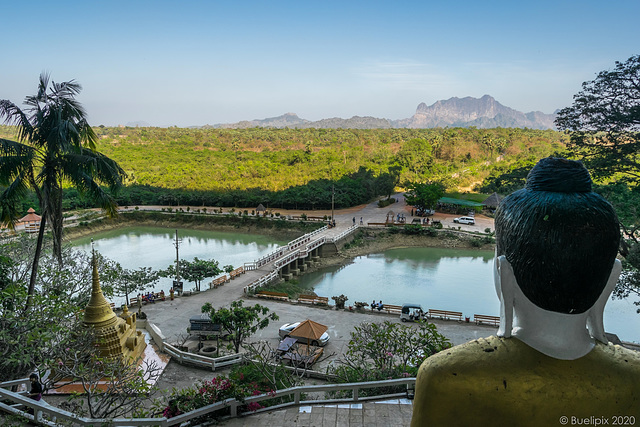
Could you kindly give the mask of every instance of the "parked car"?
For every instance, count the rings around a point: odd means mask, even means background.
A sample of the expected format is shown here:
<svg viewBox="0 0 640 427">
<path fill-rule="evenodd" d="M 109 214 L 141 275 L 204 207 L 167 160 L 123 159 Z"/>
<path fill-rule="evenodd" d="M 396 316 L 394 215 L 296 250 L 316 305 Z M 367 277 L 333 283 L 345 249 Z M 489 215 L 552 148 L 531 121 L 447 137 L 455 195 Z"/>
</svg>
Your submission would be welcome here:
<svg viewBox="0 0 640 427">
<path fill-rule="evenodd" d="M 289 337 L 295 338 L 299 342 L 307 344 L 308 339 L 305 337 L 300 337 L 290 334 L 294 329 L 299 326 L 301 322 L 295 322 L 293 323 L 287 323 L 280 327 L 279 331 L 279 335 L 281 339 Z M 327 332 L 324 332 L 318 340 L 312 340 L 308 343 L 315 346 L 325 346 L 328 342 L 330 337 Z"/>
<path fill-rule="evenodd" d="M 464 216 L 466 217 L 462 217 L 454 218 L 453 222 L 456 223 L 472 225 L 475 225 L 475 219 L 472 217 Z"/>
</svg>

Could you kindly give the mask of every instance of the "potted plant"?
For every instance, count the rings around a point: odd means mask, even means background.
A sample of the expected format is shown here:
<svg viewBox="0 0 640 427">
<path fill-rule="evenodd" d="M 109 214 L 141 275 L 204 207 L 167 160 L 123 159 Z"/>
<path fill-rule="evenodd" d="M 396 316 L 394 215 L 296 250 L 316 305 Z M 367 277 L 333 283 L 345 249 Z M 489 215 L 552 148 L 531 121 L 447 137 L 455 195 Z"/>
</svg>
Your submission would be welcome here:
<svg viewBox="0 0 640 427">
<path fill-rule="evenodd" d="M 343 294 L 339 295 L 341 296 L 334 296 L 330 297 L 335 301 L 336 309 L 344 309 L 345 307 L 345 302 L 349 299 Z"/>
</svg>

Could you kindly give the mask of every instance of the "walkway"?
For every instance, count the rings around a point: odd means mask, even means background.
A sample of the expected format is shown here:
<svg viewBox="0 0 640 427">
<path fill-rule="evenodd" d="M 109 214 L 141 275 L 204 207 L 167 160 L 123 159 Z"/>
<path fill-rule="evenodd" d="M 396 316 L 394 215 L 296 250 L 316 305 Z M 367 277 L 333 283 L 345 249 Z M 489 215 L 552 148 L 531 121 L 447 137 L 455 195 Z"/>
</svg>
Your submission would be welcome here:
<svg viewBox="0 0 640 427">
<path fill-rule="evenodd" d="M 241 418 L 231 419 L 221 424 L 227 427 L 247 427 L 251 426 L 272 427 L 294 426 L 301 427 L 344 427 L 348 426 L 375 427 L 404 427 L 410 424 L 412 413 L 412 401 L 405 399 L 395 399 L 393 400 L 355 404 L 304 406 L 257 414 Z"/>
</svg>

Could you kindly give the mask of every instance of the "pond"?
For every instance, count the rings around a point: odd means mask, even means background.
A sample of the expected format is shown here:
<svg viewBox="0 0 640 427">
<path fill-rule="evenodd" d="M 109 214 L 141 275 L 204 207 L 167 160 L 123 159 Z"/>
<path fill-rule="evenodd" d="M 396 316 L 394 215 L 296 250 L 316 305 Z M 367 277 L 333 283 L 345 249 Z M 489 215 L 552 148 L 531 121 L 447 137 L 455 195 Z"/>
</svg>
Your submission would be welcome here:
<svg viewBox="0 0 640 427">
<path fill-rule="evenodd" d="M 175 241 L 176 230 L 156 227 L 128 227 L 97 234 L 93 236 L 95 248 L 102 255 L 119 263 L 123 268 L 134 269 L 141 267 L 151 267 L 156 270 L 165 269 L 175 263 L 176 256 Z M 207 260 L 214 259 L 219 262 L 219 266 L 232 265 L 236 268 L 267 254 L 273 251 L 279 246 L 286 245 L 288 241 L 266 236 L 240 233 L 178 229 L 180 259 L 191 261 L 196 257 Z M 91 237 L 74 240 L 73 247 L 87 252 L 91 252 Z M 161 278 L 153 290 L 158 293 L 161 289 L 167 293 L 172 286 L 173 278 Z M 184 290 L 193 289 L 196 284 L 184 281 Z M 122 302 L 114 299 L 116 305 Z"/>
<path fill-rule="evenodd" d="M 499 301 L 496 295 L 493 279 L 494 251 L 488 251 L 435 248 L 401 248 L 355 258 L 348 266 L 334 266 L 306 274 L 299 279 L 302 286 L 312 287 L 319 296 L 331 297 L 343 294 L 349 298 L 346 305 L 359 301 L 370 303 L 374 300 L 401 306 L 404 302 L 421 304 L 424 310 L 433 309 L 459 311 L 469 317 L 478 314 L 499 316 Z M 640 343 L 640 332 L 637 327 L 640 317 L 636 312 L 636 308 L 630 300 L 609 300 L 605 310 L 604 319 L 606 331 L 617 334 L 620 339 Z"/>
<path fill-rule="evenodd" d="M 374 300 L 399 305 L 405 302 L 419 303 L 424 308 L 458 311 L 470 317 L 476 314 L 499 315 L 499 304 L 493 285 L 493 251 L 428 248 L 402 248 L 355 258 L 349 265 L 328 267 L 299 277 L 302 286 L 313 288 L 318 295 L 329 297 L 345 294 L 349 298 L 347 305 L 360 301 L 370 303 Z M 163 270 L 175 261 L 174 230 L 159 228 L 138 227 L 116 230 L 94 236 L 95 247 L 101 254 L 120 263 L 125 268 L 134 269 L 143 265 Z M 265 255 L 288 242 L 265 236 L 224 232 L 181 230 L 180 258 L 190 260 L 194 258 L 218 260 L 220 266 L 230 264 L 236 267 Z M 640 342 L 640 332 L 637 327 L 640 317 L 630 300 L 610 300 L 605 311 L 605 326 L 607 331 L 617 334 L 622 340 Z M 90 238 L 84 238 L 73 242 L 77 248 L 90 252 Z M 166 278 L 155 287 L 167 291 L 171 287 L 172 279 Z M 185 282 L 185 289 L 191 289 L 193 284 Z"/>
</svg>

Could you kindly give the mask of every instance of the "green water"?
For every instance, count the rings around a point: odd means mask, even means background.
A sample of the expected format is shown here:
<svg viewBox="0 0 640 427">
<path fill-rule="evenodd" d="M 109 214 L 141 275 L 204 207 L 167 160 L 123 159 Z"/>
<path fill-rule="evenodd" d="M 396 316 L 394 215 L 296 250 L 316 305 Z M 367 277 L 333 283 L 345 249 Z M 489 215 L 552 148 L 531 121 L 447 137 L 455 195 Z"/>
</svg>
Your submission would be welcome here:
<svg viewBox="0 0 640 427">
<path fill-rule="evenodd" d="M 422 304 L 423 309 L 434 309 L 458 311 L 469 317 L 478 314 L 499 316 L 499 303 L 493 283 L 493 251 L 464 250 L 435 248 L 401 248 L 355 258 L 348 266 L 330 267 L 300 277 L 301 285 L 312 288 L 320 296 L 330 297 L 345 294 L 349 299 L 346 306 L 360 300 L 371 304 L 372 300 L 400 306 L 405 302 Z M 636 313 L 636 308 L 630 300 L 610 300 L 607 304 L 604 316 L 606 330 L 618 335 L 622 340 L 640 342 L 640 315 Z"/>
<path fill-rule="evenodd" d="M 372 302 L 381 300 L 389 304 L 418 303 L 425 309 L 429 308 L 446 310 L 461 311 L 468 316 L 476 314 L 498 315 L 499 304 L 493 287 L 492 275 L 494 251 L 484 251 L 430 248 L 401 248 L 355 258 L 351 264 L 341 267 L 331 267 L 301 276 L 300 281 L 302 285 L 312 287 L 318 295 L 330 297 L 336 295 L 344 294 L 349 297 L 347 305 L 356 301 Z"/>
<path fill-rule="evenodd" d="M 156 227 L 127 227 L 93 235 L 95 249 L 104 256 L 121 264 L 124 268 L 151 267 L 155 269 L 165 269 L 170 265 L 175 263 L 176 251 L 174 244 L 175 230 Z M 192 261 L 195 256 L 201 259 L 215 259 L 221 268 L 226 265 L 241 266 L 271 252 L 281 245 L 286 245 L 288 241 L 266 236 L 240 233 L 178 229 L 180 259 Z M 74 240 L 73 246 L 87 252 L 91 250 L 91 237 Z M 163 278 L 155 287 L 155 291 L 163 290 L 167 292 L 171 285 L 173 279 Z M 191 289 L 196 285 L 185 281 L 185 290 Z"/>
<path fill-rule="evenodd" d="M 493 283 L 493 251 L 487 251 L 429 248 L 402 248 L 355 258 L 349 265 L 337 267 L 331 267 L 303 275 L 299 279 L 303 286 L 313 288 L 318 295 L 329 297 L 345 294 L 349 298 L 347 305 L 360 301 L 370 303 L 374 299 L 389 304 L 400 305 L 406 302 L 419 303 L 425 308 L 460 311 L 467 317 L 476 314 L 499 315 L 499 305 Z M 176 260 L 173 242 L 175 230 L 160 228 L 132 227 L 94 235 L 96 249 L 105 256 L 119 262 L 125 268 L 148 266 L 158 269 L 165 268 Z M 181 259 L 191 260 L 195 257 L 218 260 L 220 266 L 230 264 L 236 267 L 265 255 L 288 242 L 265 236 L 223 232 L 184 230 L 179 230 Z M 623 340 L 640 342 L 640 315 L 635 313 L 636 308 L 630 300 L 613 300 L 608 303 L 605 312 L 605 326 L 607 331 L 615 333 Z M 74 241 L 75 246 L 86 251 L 90 251 L 90 238 Z M 168 290 L 171 285 L 171 279 L 161 279 L 155 290 Z M 185 289 L 193 288 L 193 284 L 185 283 Z"/>
</svg>

